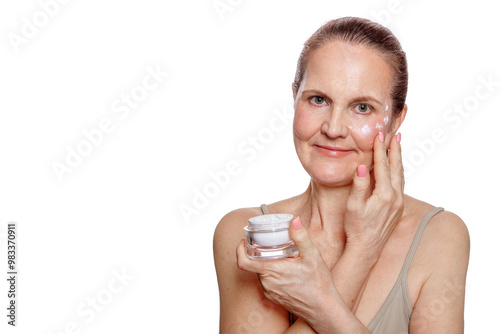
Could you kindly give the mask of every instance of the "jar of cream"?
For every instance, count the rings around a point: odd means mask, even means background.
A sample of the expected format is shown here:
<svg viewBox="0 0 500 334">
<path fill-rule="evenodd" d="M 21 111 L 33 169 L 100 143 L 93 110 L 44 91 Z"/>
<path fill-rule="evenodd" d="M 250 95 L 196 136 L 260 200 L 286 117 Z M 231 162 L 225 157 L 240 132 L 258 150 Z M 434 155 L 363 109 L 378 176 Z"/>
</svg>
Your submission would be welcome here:
<svg viewBox="0 0 500 334">
<path fill-rule="evenodd" d="M 292 214 L 268 214 L 249 218 L 249 225 L 244 228 L 246 235 L 246 245 L 248 257 L 255 259 L 276 259 L 295 256 L 298 252 L 297 247 L 290 238 L 288 232 L 288 228 L 293 216 Z"/>
</svg>

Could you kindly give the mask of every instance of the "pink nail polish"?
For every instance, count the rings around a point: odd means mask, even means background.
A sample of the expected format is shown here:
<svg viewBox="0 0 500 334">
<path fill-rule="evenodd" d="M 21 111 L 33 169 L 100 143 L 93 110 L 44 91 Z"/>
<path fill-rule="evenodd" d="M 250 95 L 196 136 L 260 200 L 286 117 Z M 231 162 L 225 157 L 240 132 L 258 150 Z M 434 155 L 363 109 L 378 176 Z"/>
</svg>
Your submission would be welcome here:
<svg viewBox="0 0 500 334">
<path fill-rule="evenodd" d="M 384 134 L 381 132 L 379 132 L 379 137 L 382 143 L 383 141 L 384 143 Z"/>
<path fill-rule="evenodd" d="M 364 165 L 359 165 L 357 168 L 357 176 L 360 177 L 365 177 L 367 172 L 367 167 Z"/>
<path fill-rule="evenodd" d="M 396 137 L 398 143 L 402 142 L 401 141 L 401 133 L 398 133 L 397 135 L 397 139 Z"/>
<path fill-rule="evenodd" d="M 302 226 L 301 222 L 300 217 L 298 217 L 293 220 L 292 221 L 293 226 L 296 230 L 300 230 Z"/>
</svg>

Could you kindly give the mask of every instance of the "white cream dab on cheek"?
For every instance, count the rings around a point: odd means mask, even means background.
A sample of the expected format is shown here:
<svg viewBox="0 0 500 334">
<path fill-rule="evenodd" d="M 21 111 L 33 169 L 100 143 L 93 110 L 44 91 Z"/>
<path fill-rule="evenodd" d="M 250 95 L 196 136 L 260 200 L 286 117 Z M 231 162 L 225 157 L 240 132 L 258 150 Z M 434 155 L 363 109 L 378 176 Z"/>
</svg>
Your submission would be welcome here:
<svg viewBox="0 0 500 334">
<path fill-rule="evenodd" d="M 383 129 L 383 125 L 379 123 L 376 124 L 376 129 L 381 131 Z"/>
<path fill-rule="evenodd" d="M 366 135 L 366 134 L 370 134 L 372 131 L 372 129 L 368 126 L 370 125 L 366 124 L 361 128 L 361 132 Z"/>
<path fill-rule="evenodd" d="M 389 116 L 386 115 L 384 118 L 384 124 L 387 125 L 389 120 Z M 389 107 L 386 107 L 386 111 L 387 109 Z"/>
</svg>

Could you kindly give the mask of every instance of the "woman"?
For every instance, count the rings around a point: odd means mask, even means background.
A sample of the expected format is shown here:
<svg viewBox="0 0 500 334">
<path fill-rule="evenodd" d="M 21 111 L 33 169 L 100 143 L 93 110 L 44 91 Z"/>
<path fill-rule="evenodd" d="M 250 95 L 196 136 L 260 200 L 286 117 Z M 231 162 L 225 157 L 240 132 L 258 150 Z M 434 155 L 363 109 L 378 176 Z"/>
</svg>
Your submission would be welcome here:
<svg viewBox="0 0 500 334">
<path fill-rule="evenodd" d="M 309 187 L 300 195 L 259 208 L 240 209 L 227 214 L 218 225 L 214 235 L 214 255 L 220 291 L 220 333 L 456 333 L 463 332 L 464 291 L 469 252 L 469 236 L 464 223 L 456 215 L 405 195 L 399 128 L 407 112 L 405 101 L 408 81 L 406 58 L 398 41 L 389 30 L 365 19 L 341 18 L 327 23 L 315 32 L 306 43 L 299 59 L 295 80 L 292 86 L 295 112 L 293 127 L 294 142 L 299 159 L 311 179 Z M 299 257 L 266 261 L 249 259 L 246 255 L 243 230 L 250 217 L 268 213 L 292 213 L 295 217 L 288 230 L 299 250 Z"/>
</svg>

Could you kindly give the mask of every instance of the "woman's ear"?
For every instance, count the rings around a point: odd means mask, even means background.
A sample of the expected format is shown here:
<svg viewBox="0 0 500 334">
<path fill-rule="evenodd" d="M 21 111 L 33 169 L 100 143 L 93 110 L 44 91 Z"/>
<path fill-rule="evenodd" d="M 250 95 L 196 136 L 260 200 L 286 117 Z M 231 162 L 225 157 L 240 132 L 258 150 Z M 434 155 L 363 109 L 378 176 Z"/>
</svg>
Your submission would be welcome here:
<svg viewBox="0 0 500 334">
<path fill-rule="evenodd" d="M 399 128 L 403 122 L 406 116 L 407 110 L 407 105 L 405 104 L 403 109 L 398 117 L 393 119 L 391 123 L 391 126 L 388 132 L 389 136 L 387 137 L 391 138 L 396 134 Z"/>
</svg>

